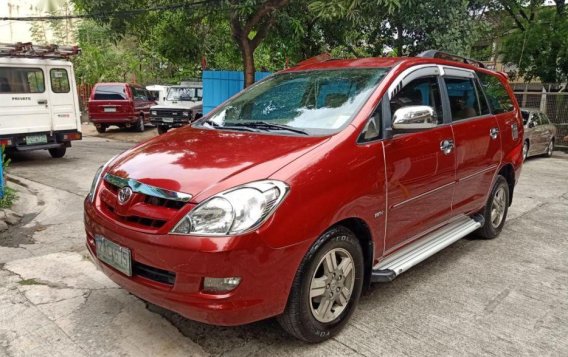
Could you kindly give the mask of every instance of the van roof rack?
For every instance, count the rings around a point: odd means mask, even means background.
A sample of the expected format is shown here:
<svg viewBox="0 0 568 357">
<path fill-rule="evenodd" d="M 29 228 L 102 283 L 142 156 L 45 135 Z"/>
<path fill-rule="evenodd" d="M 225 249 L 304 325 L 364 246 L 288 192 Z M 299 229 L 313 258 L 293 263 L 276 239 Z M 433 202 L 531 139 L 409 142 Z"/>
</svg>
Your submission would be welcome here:
<svg viewBox="0 0 568 357">
<path fill-rule="evenodd" d="M 426 58 L 435 58 L 464 63 L 472 65 L 481 68 L 486 68 L 486 66 L 480 61 L 460 56 L 451 54 L 444 52 L 436 50 L 427 50 L 417 55 L 417 57 Z"/>
<path fill-rule="evenodd" d="M 12 57 L 35 58 L 63 59 L 67 59 L 71 56 L 81 54 L 81 49 L 77 46 L 62 46 L 54 44 L 48 45 L 34 45 L 30 42 L 22 43 L 21 41 L 16 43 L 0 43 L 0 57 Z"/>
</svg>

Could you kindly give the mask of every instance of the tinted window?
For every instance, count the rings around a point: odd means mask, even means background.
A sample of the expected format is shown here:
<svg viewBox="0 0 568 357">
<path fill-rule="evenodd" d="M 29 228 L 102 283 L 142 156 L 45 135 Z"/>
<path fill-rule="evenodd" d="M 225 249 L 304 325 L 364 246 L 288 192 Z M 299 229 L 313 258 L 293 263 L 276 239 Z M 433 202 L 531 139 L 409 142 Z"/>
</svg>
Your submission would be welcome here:
<svg viewBox="0 0 568 357">
<path fill-rule="evenodd" d="M 335 131 L 350 121 L 354 115 L 375 89 L 386 73 L 388 69 L 374 68 L 361 69 L 317 70 L 282 73 L 271 76 L 247 90 L 218 109 L 215 114 L 208 118 L 221 130 L 223 126 L 238 125 L 246 125 L 264 121 L 274 124 L 285 125 L 306 130 L 309 134 L 324 134 Z"/>
<path fill-rule="evenodd" d="M 45 90 L 44 74 L 42 70 L 38 68 L 24 68 L 4 67 L 0 67 L 0 93 L 43 93 Z"/>
<path fill-rule="evenodd" d="M 447 89 L 453 121 L 461 120 L 479 116 L 481 115 L 481 110 L 474 83 L 472 78 L 445 78 L 445 81 Z"/>
<path fill-rule="evenodd" d="M 546 114 L 542 113 L 541 114 L 542 124 L 545 125 L 546 125 L 550 124 L 550 120 Z"/>
<path fill-rule="evenodd" d="M 482 87 L 492 109 L 493 113 L 497 114 L 511 111 L 514 109 L 512 101 L 506 89 L 500 80 L 496 76 L 488 74 L 482 73 L 478 73 L 478 76 L 481 82 Z"/>
<path fill-rule="evenodd" d="M 523 120 L 523 125 L 527 125 L 528 123 L 529 118 L 530 116 L 530 112 L 526 111 L 521 111 L 522 116 Z"/>
<path fill-rule="evenodd" d="M 481 114 L 484 115 L 490 114 L 491 112 L 490 108 L 487 102 L 487 100 L 481 87 L 478 81 L 474 79 L 476 89 L 480 104 Z"/>
<path fill-rule="evenodd" d="M 392 98 L 390 103 L 392 116 L 399 109 L 403 107 L 425 105 L 433 108 L 440 124 L 443 120 L 443 114 L 441 98 L 437 77 L 435 76 L 428 76 L 413 80 L 404 87 Z"/>
<path fill-rule="evenodd" d="M 133 93 L 134 99 L 141 100 L 148 100 L 146 92 L 144 89 L 136 87 L 133 87 L 131 88 Z"/>
<path fill-rule="evenodd" d="M 70 85 L 67 70 L 65 69 L 51 69 L 50 72 L 51 88 L 54 93 L 66 93 L 70 92 Z"/>
<path fill-rule="evenodd" d="M 125 85 L 100 85 L 96 87 L 94 97 L 95 100 L 126 100 L 127 98 L 126 89 Z"/>
</svg>

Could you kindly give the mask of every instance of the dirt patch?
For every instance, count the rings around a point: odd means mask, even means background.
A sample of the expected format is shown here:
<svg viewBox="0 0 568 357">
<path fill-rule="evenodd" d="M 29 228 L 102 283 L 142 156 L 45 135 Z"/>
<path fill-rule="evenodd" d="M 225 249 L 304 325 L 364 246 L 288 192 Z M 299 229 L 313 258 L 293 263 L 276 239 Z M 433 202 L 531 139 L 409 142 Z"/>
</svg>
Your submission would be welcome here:
<svg viewBox="0 0 568 357">
<path fill-rule="evenodd" d="M 23 227 L 27 224 L 33 220 L 37 214 L 30 214 L 24 215 L 20 223 L 14 226 L 10 226 L 9 229 L 1 233 L 0 234 L 0 246 L 7 247 L 16 248 L 23 244 L 34 244 L 35 242 L 33 238 L 34 233 L 40 231 L 44 230 L 48 227 L 41 225 L 37 225 L 30 227 Z"/>
<path fill-rule="evenodd" d="M 108 127 L 106 132 L 101 134 L 97 132 L 95 126 L 91 123 L 84 124 L 83 122 L 82 129 L 83 136 L 95 137 L 107 139 L 116 140 L 127 142 L 137 143 L 145 141 L 150 139 L 158 135 L 156 127 L 150 126 L 146 126 L 145 131 L 141 133 L 142 132 L 134 132 L 129 129 L 122 129 L 115 126 Z"/>
</svg>

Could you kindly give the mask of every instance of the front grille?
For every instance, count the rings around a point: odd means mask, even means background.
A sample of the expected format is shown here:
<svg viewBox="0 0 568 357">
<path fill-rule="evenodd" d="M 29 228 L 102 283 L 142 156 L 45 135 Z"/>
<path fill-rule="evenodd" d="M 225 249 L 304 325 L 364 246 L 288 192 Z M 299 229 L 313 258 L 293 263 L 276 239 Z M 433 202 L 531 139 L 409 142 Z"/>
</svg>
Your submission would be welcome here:
<svg viewBox="0 0 568 357">
<path fill-rule="evenodd" d="M 125 211 L 117 212 L 118 207 L 117 199 L 119 187 L 116 186 L 105 180 L 103 182 L 103 189 L 101 193 L 102 208 L 105 213 L 121 223 L 130 225 L 139 228 L 145 228 L 158 229 L 164 226 L 171 217 L 187 203 L 184 202 L 171 200 L 147 195 L 139 193 L 135 193 L 131 199 L 133 205 L 147 205 L 149 209 L 152 213 L 152 217 L 148 216 L 143 216 L 135 214 L 124 214 Z M 158 211 L 156 208 L 160 208 Z"/>
<path fill-rule="evenodd" d="M 183 117 L 182 112 L 182 110 L 154 110 L 156 111 L 156 115 L 154 116 L 163 117 L 168 117 L 181 118 Z M 187 111 L 189 110 L 184 110 Z"/>
<path fill-rule="evenodd" d="M 175 284 L 176 274 L 172 272 L 153 267 L 137 262 L 133 262 L 133 275 L 141 276 L 141 277 L 161 283 L 173 286 Z"/>
</svg>

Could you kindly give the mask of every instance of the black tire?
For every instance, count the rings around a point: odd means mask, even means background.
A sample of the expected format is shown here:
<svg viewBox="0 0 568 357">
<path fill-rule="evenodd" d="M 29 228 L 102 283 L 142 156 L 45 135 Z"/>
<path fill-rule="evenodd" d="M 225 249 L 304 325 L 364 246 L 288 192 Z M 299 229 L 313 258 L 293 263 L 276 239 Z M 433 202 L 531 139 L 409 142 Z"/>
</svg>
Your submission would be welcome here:
<svg viewBox="0 0 568 357">
<path fill-rule="evenodd" d="M 158 134 L 160 135 L 164 134 L 168 131 L 169 127 L 162 125 L 158 125 L 157 128 Z"/>
<path fill-rule="evenodd" d="M 133 130 L 136 132 L 144 132 L 145 128 L 144 117 L 143 115 L 140 115 L 138 119 L 135 124 L 134 123 Z"/>
<path fill-rule="evenodd" d="M 501 232 L 506 220 L 510 199 L 509 185 L 506 179 L 502 176 L 498 175 L 487 201 L 486 205 L 483 211 L 483 214 L 485 221 L 484 225 L 478 230 L 478 234 L 485 239 L 492 239 L 497 237 Z M 503 194 L 504 194 L 502 212 L 502 216 L 498 224 L 494 221 L 494 217 L 492 214 L 494 208 L 498 209 L 500 205 L 495 202 L 495 197 L 501 189 Z"/>
<path fill-rule="evenodd" d="M 96 129 L 98 133 L 105 133 L 107 128 L 105 125 L 99 125 L 101 126 L 96 126 Z"/>
<path fill-rule="evenodd" d="M 530 145 L 527 139 L 523 144 L 523 161 L 525 161 L 528 157 L 528 152 L 530 148 Z"/>
<path fill-rule="evenodd" d="M 48 149 L 49 153 L 50 154 L 52 158 L 61 158 L 65 155 L 66 151 L 66 147 L 63 146 L 63 147 Z"/>
<path fill-rule="evenodd" d="M 550 142 L 548 147 L 547 148 L 545 155 L 545 157 L 552 157 L 554 149 L 554 138 L 552 138 Z"/>
<path fill-rule="evenodd" d="M 295 277 L 284 313 L 277 318 L 283 329 L 297 338 L 310 343 L 322 342 L 336 335 L 348 321 L 356 307 L 362 290 L 364 275 L 364 263 L 362 249 L 354 233 L 343 226 L 336 226 L 325 232 L 310 249 L 301 262 Z M 335 319 L 325 323 L 318 321 L 312 311 L 313 302 L 310 297 L 310 288 L 312 280 L 319 271 L 320 263 L 325 256 L 334 249 L 338 249 L 348 252 L 352 258 L 354 273 L 352 277 L 354 281 L 352 291 L 344 308 Z M 328 284 L 324 294 L 331 293 L 330 284 Z M 342 278 L 338 274 L 337 279 Z"/>
</svg>

